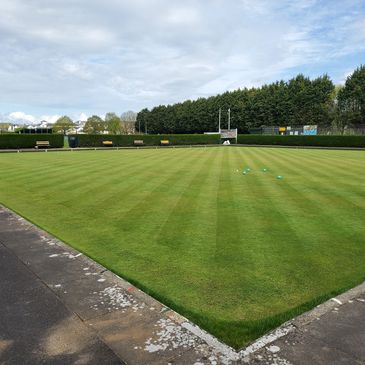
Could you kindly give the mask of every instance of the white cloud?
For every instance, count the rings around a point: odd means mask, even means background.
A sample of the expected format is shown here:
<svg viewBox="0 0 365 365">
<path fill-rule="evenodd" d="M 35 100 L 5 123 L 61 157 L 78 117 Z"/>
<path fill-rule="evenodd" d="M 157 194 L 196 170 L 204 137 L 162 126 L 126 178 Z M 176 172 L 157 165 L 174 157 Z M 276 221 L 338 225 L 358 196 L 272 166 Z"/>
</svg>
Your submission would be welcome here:
<svg viewBox="0 0 365 365">
<path fill-rule="evenodd" d="M 32 123 L 36 122 L 36 118 L 33 115 L 27 114 L 23 112 L 17 111 L 19 112 L 14 112 L 10 113 L 7 117 L 10 121 L 15 123 L 20 122 L 25 122 Z"/>
<path fill-rule="evenodd" d="M 81 113 L 77 119 L 79 121 L 83 121 L 83 122 L 87 120 L 88 118 L 88 117 L 85 113 Z"/>
<path fill-rule="evenodd" d="M 352 37 L 355 42 L 362 42 L 362 45 L 365 39 L 365 15 L 363 18 L 353 24 L 352 27 L 353 30 Z"/>
<path fill-rule="evenodd" d="M 33 115 L 27 114 L 23 112 L 14 112 L 4 115 L 0 115 L 0 119 L 4 121 L 10 122 L 16 124 L 34 124 L 43 121 L 45 121 L 52 124 L 56 122 L 62 115 L 57 114 L 49 115 L 42 115 L 38 117 Z M 79 117 L 75 117 L 74 120 L 86 121 L 88 116 L 84 113 L 80 113 Z M 73 116 L 72 114 L 71 117 Z"/>
<path fill-rule="evenodd" d="M 44 115 L 40 117 L 40 120 L 43 120 L 53 124 L 54 123 L 62 116 L 60 115 Z"/>
<path fill-rule="evenodd" d="M 281 78 L 289 78 L 300 71 L 315 76 L 334 70 L 335 81 L 341 81 L 344 73 L 355 68 L 365 55 L 364 30 L 365 9 L 363 0 L 334 0 L 330 2 L 311 0 L 258 0 L 254 1 L 244 0 L 187 0 L 183 2 L 176 0 L 122 0 L 88 1 L 0 0 L 0 41 L 3 49 L 0 55 L 0 113 L 5 114 L 13 110 L 29 110 L 38 115 L 69 115 L 77 118 L 81 111 L 88 115 L 105 113 L 109 111 L 139 110 L 144 107 L 215 94 L 232 88 L 261 85 Z"/>
<path fill-rule="evenodd" d="M 340 85 L 344 85 L 347 79 L 352 75 L 354 71 L 352 70 L 348 70 L 350 71 L 346 71 L 343 75 L 339 83 Z"/>
<path fill-rule="evenodd" d="M 71 75 L 86 80 L 90 80 L 92 77 L 92 72 L 88 69 L 86 65 L 84 65 L 74 62 L 70 62 L 62 65 L 61 69 L 65 75 Z"/>
<path fill-rule="evenodd" d="M 168 23 L 175 25 L 191 26 L 192 25 L 200 20 L 201 20 L 199 15 L 195 8 L 178 6 L 171 9 L 168 9 L 165 18 Z"/>
</svg>

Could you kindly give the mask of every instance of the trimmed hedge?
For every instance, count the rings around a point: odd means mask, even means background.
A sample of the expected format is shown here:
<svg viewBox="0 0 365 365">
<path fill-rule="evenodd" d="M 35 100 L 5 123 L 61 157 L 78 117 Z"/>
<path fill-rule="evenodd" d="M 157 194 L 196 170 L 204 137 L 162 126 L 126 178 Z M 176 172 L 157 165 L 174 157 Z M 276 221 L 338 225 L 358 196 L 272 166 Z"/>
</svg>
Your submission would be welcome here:
<svg viewBox="0 0 365 365">
<path fill-rule="evenodd" d="M 102 142 L 107 140 L 113 141 L 113 146 L 121 147 L 134 146 L 134 140 L 143 140 L 145 146 L 159 146 L 161 140 L 169 140 L 171 145 L 189 145 L 220 144 L 220 137 L 218 134 L 214 135 L 194 134 L 184 135 L 185 134 L 157 135 L 94 135 L 81 134 L 77 135 L 69 135 L 69 144 L 72 145 L 70 138 L 76 138 L 75 142 L 77 147 L 103 147 Z"/>
<path fill-rule="evenodd" d="M 357 135 L 352 136 L 348 135 L 321 135 L 315 136 L 303 135 L 293 136 L 287 135 L 283 136 L 277 135 L 238 135 L 238 144 L 272 145 L 295 146 L 310 146 L 333 147 L 365 147 L 365 136 Z"/>
<path fill-rule="evenodd" d="M 36 144 L 36 141 L 49 141 L 51 148 L 63 148 L 64 144 L 64 136 L 59 134 L 0 134 L 0 149 L 13 149 L 30 148 L 34 148 Z"/>
<path fill-rule="evenodd" d="M 123 147 L 133 146 L 134 140 L 143 140 L 145 146 L 159 146 L 161 140 L 166 139 L 170 141 L 171 145 L 190 145 L 219 144 L 221 143 L 219 135 L 188 134 L 154 135 L 81 135 L 70 135 L 69 137 L 76 137 L 76 147 L 102 147 L 102 142 L 106 140 L 112 140 L 114 146 Z M 298 136 L 260 135 L 238 135 L 238 144 L 271 145 L 296 146 L 311 146 L 334 147 L 365 147 L 365 136 L 354 135 L 354 136 L 347 135 L 331 136 L 322 135 L 318 136 L 306 136 L 302 135 Z M 45 140 L 50 142 L 51 148 L 64 148 L 64 136 L 59 134 L 0 134 L 0 149 L 10 149 L 35 148 L 36 141 Z"/>
</svg>

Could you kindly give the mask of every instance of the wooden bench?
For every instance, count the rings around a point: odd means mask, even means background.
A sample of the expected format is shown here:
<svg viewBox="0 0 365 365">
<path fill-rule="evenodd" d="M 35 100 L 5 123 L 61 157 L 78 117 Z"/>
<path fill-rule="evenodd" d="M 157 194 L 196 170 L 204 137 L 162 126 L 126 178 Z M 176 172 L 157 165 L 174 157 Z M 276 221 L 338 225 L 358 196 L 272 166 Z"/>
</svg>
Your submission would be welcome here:
<svg viewBox="0 0 365 365">
<path fill-rule="evenodd" d="M 134 140 L 134 145 L 136 146 L 140 146 L 144 145 L 144 141 L 142 140 Z"/>
<path fill-rule="evenodd" d="M 107 140 L 106 141 L 102 141 L 103 146 L 109 147 L 107 146 L 112 147 L 113 145 L 113 141 Z"/>
<path fill-rule="evenodd" d="M 35 148 L 37 149 L 41 147 L 46 147 L 44 148 L 50 147 L 50 145 L 49 141 L 36 141 L 36 145 Z"/>
<path fill-rule="evenodd" d="M 168 140 L 161 140 L 160 142 L 161 146 L 166 146 L 170 145 L 170 141 Z"/>
</svg>

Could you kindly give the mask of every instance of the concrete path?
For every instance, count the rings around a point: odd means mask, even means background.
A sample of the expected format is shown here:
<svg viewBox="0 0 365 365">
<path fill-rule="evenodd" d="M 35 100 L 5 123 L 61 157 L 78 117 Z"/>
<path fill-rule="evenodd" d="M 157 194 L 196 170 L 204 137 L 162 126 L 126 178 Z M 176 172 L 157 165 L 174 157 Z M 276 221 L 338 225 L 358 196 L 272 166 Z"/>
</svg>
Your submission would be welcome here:
<svg viewBox="0 0 365 365">
<path fill-rule="evenodd" d="M 356 365 L 365 364 L 365 300 L 364 287 L 362 286 L 360 291 L 353 296 L 339 300 L 341 304 L 334 301 L 326 303 L 329 307 L 325 308 L 321 306 L 314 311 L 309 318 L 307 314 L 298 318 L 297 323 L 297 327 L 287 335 L 275 341 L 251 356 L 250 364 L 301 365 Z M 322 310 L 326 310 L 325 314 Z"/>
<path fill-rule="evenodd" d="M 296 318 L 241 351 L 234 351 L 187 320 L 96 263 L 0 205 L 0 365 L 21 364 L 171 364 L 219 365 L 240 364 L 312 365 L 319 364 L 365 364 L 365 285 L 360 286 L 318 307 L 312 311 Z"/>
</svg>

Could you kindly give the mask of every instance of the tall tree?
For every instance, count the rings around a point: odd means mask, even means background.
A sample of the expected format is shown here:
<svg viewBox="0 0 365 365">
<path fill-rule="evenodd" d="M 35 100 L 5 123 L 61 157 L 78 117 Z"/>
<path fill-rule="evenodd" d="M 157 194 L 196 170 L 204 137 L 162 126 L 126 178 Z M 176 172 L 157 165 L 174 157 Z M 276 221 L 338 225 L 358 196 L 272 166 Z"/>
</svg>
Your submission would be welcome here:
<svg viewBox="0 0 365 365">
<path fill-rule="evenodd" d="M 89 117 L 86 122 L 83 131 L 87 134 L 100 134 L 106 130 L 106 126 L 104 121 L 98 116 L 96 115 L 92 115 L 94 116 Z"/>
<path fill-rule="evenodd" d="M 341 118 L 344 124 L 350 125 L 365 124 L 365 66 L 362 65 L 354 71 L 354 73 L 348 77 L 343 88 L 339 91 L 338 96 L 338 106 Z"/>
<path fill-rule="evenodd" d="M 330 126 L 333 118 L 333 97 L 334 85 L 327 75 L 311 80 L 301 74 L 287 82 L 282 81 L 263 86 L 259 88 L 241 89 L 206 98 L 200 98 L 193 101 L 189 100 L 172 105 L 159 105 L 150 110 L 144 109 L 138 113 L 135 125 L 143 131 L 147 128 L 150 133 L 194 133 L 213 132 L 218 130 L 218 110 L 222 108 L 222 128 L 227 128 L 227 109 L 231 108 L 231 128 L 238 128 L 239 133 L 245 133 L 250 128 L 265 126 L 282 126 L 310 124 L 316 124 L 322 126 Z"/>
<path fill-rule="evenodd" d="M 62 116 L 54 123 L 53 127 L 53 131 L 57 133 L 58 133 L 62 132 L 65 136 L 69 130 L 73 128 L 75 124 L 73 122 L 68 116 Z"/>
<path fill-rule="evenodd" d="M 121 120 L 115 113 L 111 112 L 108 112 L 105 117 L 106 129 L 108 130 L 109 134 L 122 134 L 123 132 L 123 130 Z"/>
<path fill-rule="evenodd" d="M 149 115 L 150 111 L 146 108 L 144 108 L 138 113 L 136 117 L 135 128 L 138 133 L 143 133 L 145 130 L 147 121 L 148 122 Z"/>
<path fill-rule="evenodd" d="M 115 118 L 116 117 L 118 118 L 117 114 L 113 112 L 108 112 L 107 114 L 106 112 L 105 118 L 105 122 L 109 122 L 108 121 Z"/>
<path fill-rule="evenodd" d="M 128 134 L 134 134 L 137 130 L 136 125 L 137 117 L 137 113 L 134 113 L 136 112 L 129 110 L 131 111 L 127 111 L 121 114 L 121 118 L 122 124 L 123 133 Z"/>
<path fill-rule="evenodd" d="M 135 122 L 138 114 L 133 111 L 129 110 L 121 114 L 121 120 L 125 122 Z"/>
</svg>

